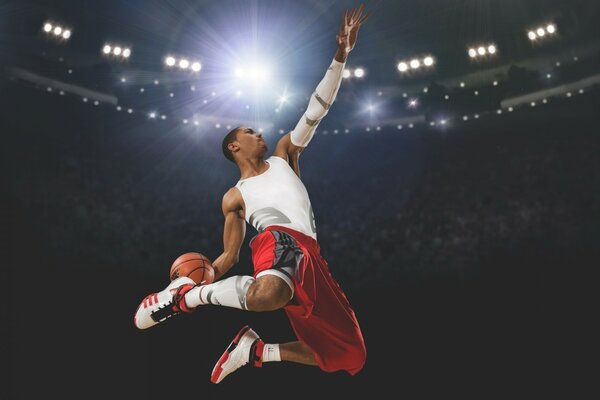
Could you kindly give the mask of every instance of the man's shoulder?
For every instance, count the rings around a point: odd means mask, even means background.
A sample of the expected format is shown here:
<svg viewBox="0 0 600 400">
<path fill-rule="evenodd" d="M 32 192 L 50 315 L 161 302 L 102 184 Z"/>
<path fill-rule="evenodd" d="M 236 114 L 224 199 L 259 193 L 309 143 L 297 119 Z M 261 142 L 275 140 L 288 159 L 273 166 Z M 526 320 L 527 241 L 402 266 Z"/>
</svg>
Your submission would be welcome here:
<svg viewBox="0 0 600 400">
<path fill-rule="evenodd" d="M 235 211 L 243 209 L 243 201 L 241 193 L 236 187 L 232 187 L 223 195 L 222 202 L 222 207 L 224 211 Z"/>
<path fill-rule="evenodd" d="M 223 197 L 223 201 L 229 200 L 230 201 L 237 198 L 241 198 L 241 193 L 236 184 L 236 186 L 231 187 L 224 193 Z"/>
</svg>

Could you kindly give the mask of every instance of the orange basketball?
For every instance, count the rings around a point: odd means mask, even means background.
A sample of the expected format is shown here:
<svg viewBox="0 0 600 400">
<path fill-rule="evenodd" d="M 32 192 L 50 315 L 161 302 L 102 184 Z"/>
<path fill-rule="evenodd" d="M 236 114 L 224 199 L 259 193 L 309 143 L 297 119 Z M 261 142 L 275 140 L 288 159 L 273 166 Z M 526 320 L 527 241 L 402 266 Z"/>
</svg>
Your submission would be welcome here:
<svg viewBox="0 0 600 400">
<path fill-rule="evenodd" d="M 177 258 L 172 265 L 170 271 L 170 280 L 172 281 L 182 276 L 186 276 L 192 279 L 197 284 L 211 284 L 214 280 L 214 270 L 211 261 L 203 254 L 196 252 L 190 252 L 182 255 Z"/>
</svg>

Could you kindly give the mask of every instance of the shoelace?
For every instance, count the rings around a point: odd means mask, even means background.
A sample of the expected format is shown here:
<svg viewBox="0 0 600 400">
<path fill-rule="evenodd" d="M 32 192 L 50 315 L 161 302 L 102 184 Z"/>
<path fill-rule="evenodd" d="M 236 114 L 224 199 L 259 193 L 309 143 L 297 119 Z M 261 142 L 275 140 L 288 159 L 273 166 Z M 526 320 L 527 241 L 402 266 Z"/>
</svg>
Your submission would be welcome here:
<svg viewBox="0 0 600 400">
<path fill-rule="evenodd" d="M 173 302 L 170 302 L 160 307 L 155 311 L 151 313 L 151 317 L 155 322 L 159 322 L 174 315 L 179 313 L 179 311 L 174 307 Z"/>
</svg>

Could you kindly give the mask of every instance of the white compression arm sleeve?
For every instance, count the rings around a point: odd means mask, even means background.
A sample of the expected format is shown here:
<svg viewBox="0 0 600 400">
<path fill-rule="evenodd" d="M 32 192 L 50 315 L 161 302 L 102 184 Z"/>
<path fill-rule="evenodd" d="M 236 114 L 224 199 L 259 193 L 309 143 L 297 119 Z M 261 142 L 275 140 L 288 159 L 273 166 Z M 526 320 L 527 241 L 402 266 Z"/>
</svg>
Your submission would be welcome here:
<svg viewBox="0 0 600 400">
<path fill-rule="evenodd" d="M 324 77 L 318 85 L 315 91 L 311 97 L 306 111 L 290 135 L 292 144 L 297 146 L 306 147 L 312 138 L 317 127 L 322 118 L 328 113 L 328 111 L 335 99 L 339 89 L 345 64 L 337 61 L 334 59 L 328 69 Z"/>
</svg>

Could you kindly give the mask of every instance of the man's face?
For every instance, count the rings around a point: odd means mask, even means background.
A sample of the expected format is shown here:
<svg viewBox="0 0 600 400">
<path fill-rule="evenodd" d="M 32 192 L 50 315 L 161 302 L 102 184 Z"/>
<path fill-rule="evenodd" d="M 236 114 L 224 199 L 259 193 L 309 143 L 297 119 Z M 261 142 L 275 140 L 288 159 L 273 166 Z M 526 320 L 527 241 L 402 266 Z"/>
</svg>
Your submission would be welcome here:
<svg viewBox="0 0 600 400">
<path fill-rule="evenodd" d="M 266 152 L 268 150 L 266 142 L 262 139 L 262 134 L 256 132 L 251 128 L 246 127 L 242 127 L 237 131 L 236 138 L 236 142 L 240 149 L 240 155 L 247 157 L 262 157 Z"/>
</svg>

